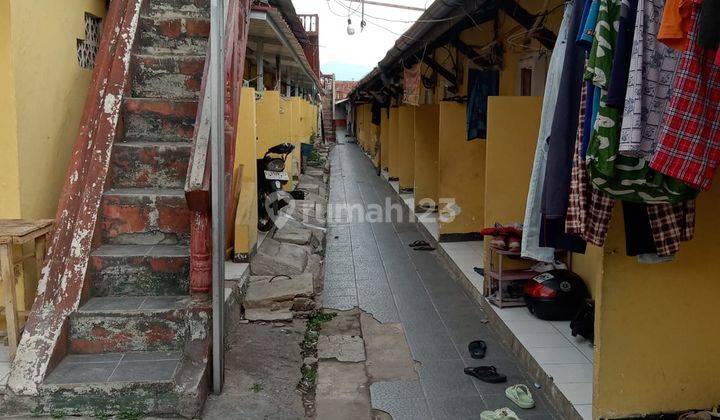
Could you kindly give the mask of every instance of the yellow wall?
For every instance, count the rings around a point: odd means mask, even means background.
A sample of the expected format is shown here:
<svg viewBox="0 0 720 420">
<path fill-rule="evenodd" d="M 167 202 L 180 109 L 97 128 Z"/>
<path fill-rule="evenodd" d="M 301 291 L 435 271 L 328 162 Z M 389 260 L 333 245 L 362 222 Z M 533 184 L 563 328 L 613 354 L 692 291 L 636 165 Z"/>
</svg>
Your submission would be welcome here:
<svg viewBox="0 0 720 420">
<path fill-rule="evenodd" d="M 72 149 L 76 141 L 83 109 L 92 75 L 92 70 L 81 68 L 78 62 L 76 48 L 77 39 L 85 39 L 85 11 L 102 18 L 105 14 L 104 0 L 72 0 L 60 2 L 53 0 L 0 0 L 0 218 L 54 218 Z M 23 265 L 22 281 L 17 283 L 18 305 L 21 310 L 29 308 L 34 298 L 34 292 L 37 282 L 34 263 L 29 262 Z"/>
<path fill-rule="evenodd" d="M 712 190 L 704 193 L 698 198 L 695 239 L 683 244 L 675 262 L 655 265 L 639 264 L 636 259 L 625 255 L 625 240 L 621 205 L 616 206 L 605 247 L 604 273 L 599 292 L 595 297 L 597 305 L 594 402 L 596 415 L 610 418 L 648 412 L 672 412 L 695 408 L 708 408 L 717 403 L 720 395 L 720 361 L 716 350 L 720 344 L 720 337 L 716 332 L 717 302 L 720 291 L 717 266 L 712 258 L 720 252 L 720 242 L 717 235 L 720 224 L 720 186 L 716 184 Z"/>
<path fill-rule="evenodd" d="M 240 194 L 235 220 L 234 237 L 234 254 L 249 254 L 256 248 L 258 233 L 257 229 L 258 217 L 257 192 L 256 112 L 255 103 L 255 89 L 246 87 L 242 89 L 239 106 L 238 131 L 235 155 L 235 162 L 236 168 L 242 167 L 242 174 Z"/>
<path fill-rule="evenodd" d="M 271 147 L 281 142 L 279 123 L 279 92 L 275 91 L 264 91 L 261 98 L 256 101 L 256 111 L 257 157 L 262 158 L 266 151 Z"/>
<path fill-rule="evenodd" d="M 399 148 L 399 111 L 398 107 L 390 107 L 389 130 L 389 145 L 388 168 L 389 176 L 395 178 L 399 176 L 399 163 L 402 153 L 402 152 Z"/>
<path fill-rule="evenodd" d="M 466 105 L 453 102 L 440 102 L 439 107 L 439 177 L 438 196 L 441 201 L 447 199 L 454 200 L 461 210 L 452 222 L 440 222 L 440 234 L 467 233 L 473 233 L 480 232 L 484 226 L 485 168 L 485 156 L 486 142 L 482 140 L 467 141 L 466 126 Z M 443 203 L 439 203 L 439 208 L 441 212 L 446 208 Z"/>
<path fill-rule="evenodd" d="M 4 197 L 0 198 L 0 217 L 45 218 L 54 217 L 60 191 L 63 185 L 71 151 L 76 139 L 92 71 L 79 66 L 76 50 L 76 40 L 85 38 L 84 12 L 88 12 L 101 17 L 105 15 L 104 0 L 73 0 L 59 2 L 55 0 L 2 0 L 0 4 L 0 73 L 2 116 L 0 120 L 0 144 L 2 148 L 0 186 Z"/>
<path fill-rule="evenodd" d="M 400 106 L 398 113 L 399 122 L 398 133 L 398 148 L 402 154 L 402 158 L 399 159 L 399 168 L 398 172 L 399 180 L 399 187 L 402 189 L 414 189 L 414 152 L 415 148 L 414 143 L 414 132 L 415 106 Z"/>
<path fill-rule="evenodd" d="M 0 192 L 0 218 L 21 218 L 20 185 L 20 175 L 19 164 L 16 110 L 15 83 L 13 71 L 12 55 L 13 51 L 10 21 L 11 6 L 9 0 L 2 0 L 0 4 L 0 111 L 0 149 L 3 153 L 0 153 Z"/>
<path fill-rule="evenodd" d="M 429 199 L 437 206 L 438 198 L 438 178 L 439 156 L 439 105 L 422 105 L 416 109 L 414 121 L 414 137 L 415 141 L 414 162 L 414 194 L 416 205 L 422 204 L 423 200 Z"/>
<path fill-rule="evenodd" d="M 380 162 L 382 169 L 386 169 L 388 167 L 389 157 L 389 121 L 386 107 L 381 109 L 381 114 L 380 137 L 380 149 L 381 157 Z"/>
</svg>

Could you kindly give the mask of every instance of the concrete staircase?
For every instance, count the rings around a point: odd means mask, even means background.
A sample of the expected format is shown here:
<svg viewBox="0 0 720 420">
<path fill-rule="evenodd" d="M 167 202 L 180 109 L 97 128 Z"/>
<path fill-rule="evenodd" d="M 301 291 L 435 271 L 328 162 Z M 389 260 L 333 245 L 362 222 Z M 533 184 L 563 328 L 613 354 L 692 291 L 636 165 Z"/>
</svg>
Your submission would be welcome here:
<svg viewBox="0 0 720 420">
<path fill-rule="evenodd" d="M 189 295 L 190 237 L 190 213 L 183 193 L 209 35 L 209 0 L 144 0 L 132 61 L 131 95 L 124 100 L 120 134 L 113 147 L 110 168 L 99 214 L 94 250 L 90 260 L 88 297 L 77 311 L 69 317 L 66 335 L 66 353 L 42 383 L 39 403 L 43 411 L 68 414 L 127 413 L 192 416 L 200 410 L 207 392 L 211 314 L 208 302 L 195 302 Z"/>
</svg>

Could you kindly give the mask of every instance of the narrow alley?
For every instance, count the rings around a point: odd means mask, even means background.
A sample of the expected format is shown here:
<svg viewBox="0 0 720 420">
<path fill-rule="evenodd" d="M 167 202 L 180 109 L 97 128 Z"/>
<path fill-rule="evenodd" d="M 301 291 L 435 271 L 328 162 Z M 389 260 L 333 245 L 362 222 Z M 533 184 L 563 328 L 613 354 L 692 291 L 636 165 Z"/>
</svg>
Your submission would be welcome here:
<svg viewBox="0 0 720 420">
<path fill-rule="evenodd" d="M 469 298 L 434 251 L 414 251 L 407 244 L 417 240 L 433 241 L 425 236 L 417 223 L 408 220 L 410 214 L 388 182 L 377 175 L 370 161 L 356 144 L 347 142 L 342 132 L 337 135 L 338 143 L 331 154 L 331 169 L 329 207 L 361 205 L 365 208 L 372 205 L 386 206 L 386 200 L 403 210 L 401 216 L 394 213 L 392 222 L 370 222 L 329 215 L 323 307 L 346 311 L 357 306 L 382 323 L 396 323 L 402 326 L 419 375 L 416 380 L 374 382 L 370 384 L 372 407 L 389 413 L 394 420 L 424 418 L 447 419 L 478 418 L 480 412 L 513 405 L 504 394 L 508 384 L 526 383 L 535 395 L 536 408 L 519 413 L 523 419 L 560 418 L 548 402 L 543 389 L 534 389 L 532 380 L 525 374 L 511 351 L 499 341 L 497 334 L 491 330 L 481 307 Z M 490 364 L 509 379 L 507 384 L 492 384 L 479 381 L 463 373 L 463 368 Z M 487 355 L 481 361 L 471 358 L 467 348 L 469 342 L 481 339 L 487 343 Z"/>
</svg>

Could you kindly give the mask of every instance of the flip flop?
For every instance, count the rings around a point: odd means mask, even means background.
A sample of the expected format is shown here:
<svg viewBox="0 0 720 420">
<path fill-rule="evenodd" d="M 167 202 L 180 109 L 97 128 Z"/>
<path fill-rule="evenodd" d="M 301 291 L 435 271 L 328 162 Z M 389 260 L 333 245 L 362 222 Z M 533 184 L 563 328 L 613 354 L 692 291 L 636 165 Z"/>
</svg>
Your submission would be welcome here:
<svg viewBox="0 0 720 420">
<path fill-rule="evenodd" d="M 409 244 L 410 247 L 427 246 L 429 245 L 428 242 L 427 242 L 423 240 L 417 240 Z"/>
<path fill-rule="evenodd" d="M 529 409 L 534 407 L 535 403 L 531 393 L 529 389 L 526 385 L 522 384 L 519 384 L 508 387 L 505 392 L 506 396 L 513 402 L 520 407 L 524 409 Z"/>
<path fill-rule="evenodd" d="M 417 251 L 432 251 L 436 249 L 428 244 L 424 245 L 423 245 L 412 248 Z"/>
<path fill-rule="evenodd" d="M 484 358 L 487 350 L 487 344 L 482 340 L 478 340 L 468 343 L 468 350 L 472 358 L 476 359 L 480 359 Z"/>
<path fill-rule="evenodd" d="M 484 276 L 484 268 L 479 267 L 475 267 L 473 268 L 476 273 L 482 276 Z"/>
<path fill-rule="evenodd" d="M 503 408 L 493 411 L 489 411 L 489 410 L 481 412 L 480 419 L 483 420 L 520 420 L 516 413 L 514 413 L 511 409 L 507 408 Z"/>
<path fill-rule="evenodd" d="M 499 374 L 494 366 L 480 366 L 478 367 L 469 367 L 464 369 L 464 373 L 470 376 L 472 376 L 482 381 L 489 383 L 502 383 L 507 381 L 507 375 Z"/>
</svg>

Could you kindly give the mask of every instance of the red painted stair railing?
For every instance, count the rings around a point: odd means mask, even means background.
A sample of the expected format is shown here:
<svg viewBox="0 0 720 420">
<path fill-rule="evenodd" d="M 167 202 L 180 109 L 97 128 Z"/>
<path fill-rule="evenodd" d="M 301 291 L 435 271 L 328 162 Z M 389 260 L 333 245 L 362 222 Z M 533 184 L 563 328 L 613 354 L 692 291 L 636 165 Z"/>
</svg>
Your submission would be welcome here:
<svg viewBox="0 0 720 420">
<path fill-rule="evenodd" d="M 190 253 L 191 257 L 190 276 L 190 291 L 196 296 L 210 293 L 212 276 L 211 267 L 211 252 L 210 169 L 210 118 L 208 73 L 211 59 L 209 48 L 207 53 L 193 140 L 193 144 L 185 187 L 186 198 L 191 212 L 191 230 Z M 228 6 L 225 30 L 225 96 L 224 100 L 225 124 L 224 140 L 225 152 L 225 189 L 224 193 L 227 219 L 227 226 L 233 226 L 230 222 L 234 219 L 232 198 L 232 185 L 233 167 L 238 126 L 238 109 L 244 73 L 244 65 L 249 27 L 250 0 L 230 0 Z"/>
<path fill-rule="evenodd" d="M 38 387 L 53 365 L 65 352 L 62 338 L 67 318 L 79 305 L 83 294 L 98 214 L 110 162 L 111 151 L 116 136 L 123 100 L 129 88 L 131 54 L 137 30 L 142 0 L 115 0 L 111 3 L 105 20 L 96 62 L 83 113 L 79 134 L 74 146 L 55 218 L 55 229 L 38 285 L 38 294 L 28 318 L 8 382 L 9 389 L 16 394 L 31 395 L 37 394 Z"/>
</svg>

